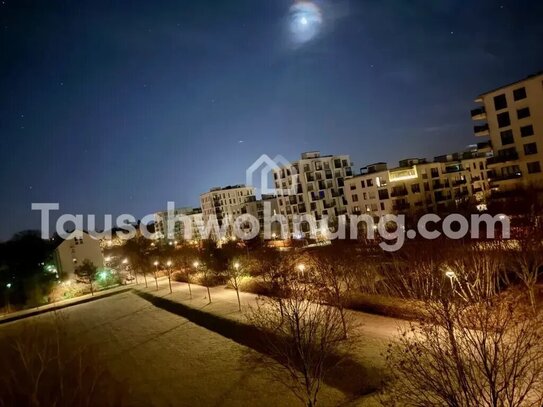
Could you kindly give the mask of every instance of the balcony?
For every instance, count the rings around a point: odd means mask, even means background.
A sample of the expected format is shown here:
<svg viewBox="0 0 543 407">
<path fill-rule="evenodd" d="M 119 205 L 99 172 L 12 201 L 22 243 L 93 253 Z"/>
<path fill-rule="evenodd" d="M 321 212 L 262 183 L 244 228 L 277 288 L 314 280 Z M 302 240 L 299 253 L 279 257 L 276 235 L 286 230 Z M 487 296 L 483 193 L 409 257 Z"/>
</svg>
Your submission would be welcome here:
<svg viewBox="0 0 543 407">
<path fill-rule="evenodd" d="M 487 119 L 486 112 L 484 107 L 479 107 L 481 108 L 478 108 L 471 110 L 471 114 L 472 120 L 485 120 Z"/>
<path fill-rule="evenodd" d="M 515 151 L 516 152 L 511 152 L 507 154 L 498 155 L 491 157 L 487 159 L 487 165 L 491 165 L 495 164 L 504 163 L 510 161 L 514 161 L 518 160 L 519 157 L 517 152 Z"/>
<path fill-rule="evenodd" d="M 408 195 L 408 192 L 406 188 L 394 188 L 391 193 L 391 197 L 400 197 Z"/>
<path fill-rule="evenodd" d="M 480 137 L 490 136 L 489 135 L 489 128 L 488 124 L 486 124 L 482 125 L 474 126 L 474 130 L 475 136 Z"/>
<path fill-rule="evenodd" d="M 510 180 L 514 180 L 518 179 L 522 177 L 522 172 L 518 171 L 520 172 L 516 172 L 507 174 L 503 174 L 495 176 L 489 180 L 491 182 L 489 183 L 501 182 Z"/>
<path fill-rule="evenodd" d="M 466 184 L 467 183 L 466 179 L 457 179 L 452 181 L 452 186 L 454 187 Z"/>
<path fill-rule="evenodd" d="M 392 211 L 405 211 L 410 209 L 410 204 L 407 202 L 399 202 L 395 204 L 394 204 L 392 209 L 394 210 Z"/>
</svg>

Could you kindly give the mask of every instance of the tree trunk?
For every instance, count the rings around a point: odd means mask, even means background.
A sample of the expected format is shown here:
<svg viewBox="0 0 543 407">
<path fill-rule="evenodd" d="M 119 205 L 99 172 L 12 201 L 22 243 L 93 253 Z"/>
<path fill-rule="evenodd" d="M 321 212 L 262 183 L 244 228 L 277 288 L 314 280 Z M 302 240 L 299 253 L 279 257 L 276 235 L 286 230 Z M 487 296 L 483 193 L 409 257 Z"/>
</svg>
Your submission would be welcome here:
<svg viewBox="0 0 543 407">
<path fill-rule="evenodd" d="M 208 300 L 210 304 L 211 302 L 210 290 L 209 286 L 206 286 L 208 294 Z"/>
<path fill-rule="evenodd" d="M 241 312 L 241 305 L 239 291 L 239 287 L 236 287 L 236 291 L 238 303 L 238 307 L 240 312 Z"/>
</svg>

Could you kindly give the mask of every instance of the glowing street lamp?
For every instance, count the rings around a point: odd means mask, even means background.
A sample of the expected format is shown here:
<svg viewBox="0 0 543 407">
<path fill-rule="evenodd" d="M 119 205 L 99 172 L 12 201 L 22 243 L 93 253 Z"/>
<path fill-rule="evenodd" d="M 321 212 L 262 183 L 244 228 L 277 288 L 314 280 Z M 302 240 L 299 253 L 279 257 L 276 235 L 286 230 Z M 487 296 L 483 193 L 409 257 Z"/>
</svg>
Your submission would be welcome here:
<svg viewBox="0 0 543 407">
<path fill-rule="evenodd" d="M 450 269 L 449 269 L 445 272 L 445 276 L 449 278 L 451 286 L 451 289 L 454 290 L 454 280 L 456 277 L 456 275 L 454 271 Z"/>
<path fill-rule="evenodd" d="M 193 267 L 197 269 L 199 267 L 199 263 L 198 261 L 194 261 L 193 263 Z"/>
<path fill-rule="evenodd" d="M 237 270 L 239 270 L 240 266 L 239 262 L 235 262 L 237 263 L 234 263 L 234 268 Z"/>
<path fill-rule="evenodd" d="M 301 273 L 302 276 L 304 276 L 304 272 L 306 267 L 305 264 L 301 263 L 299 264 L 298 264 L 297 268 L 299 272 L 298 275 L 299 278 Z"/>
</svg>

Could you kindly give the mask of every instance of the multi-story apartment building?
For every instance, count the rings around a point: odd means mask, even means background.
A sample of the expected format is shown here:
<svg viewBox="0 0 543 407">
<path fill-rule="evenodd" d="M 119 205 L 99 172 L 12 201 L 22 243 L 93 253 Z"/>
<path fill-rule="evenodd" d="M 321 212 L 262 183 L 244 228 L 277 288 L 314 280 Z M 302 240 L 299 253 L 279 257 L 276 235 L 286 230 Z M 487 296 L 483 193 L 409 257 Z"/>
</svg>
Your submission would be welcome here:
<svg viewBox="0 0 543 407">
<path fill-rule="evenodd" d="M 344 180 L 352 175 L 351 162 L 348 155 L 331 155 L 321 156 L 319 151 L 302 153 L 300 160 L 293 162 L 288 166 L 284 166 L 273 170 L 274 183 L 278 192 L 278 202 L 279 212 L 287 218 L 292 225 L 293 215 L 312 214 L 318 222 L 324 215 L 334 220 L 338 215 L 346 214 L 346 203 L 344 193 Z"/>
<path fill-rule="evenodd" d="M 176 208 L 173 212 L 174 219 L 180 215 L 190 220 L 191 236 L 191 240 L 199 240 L 199 230 L 198 226 L 201 222 L 202 214 L 202 210 L 199 208 L 194 208 L 186 207 L 184 208 Z M 163 211 L 155 213 L 155 235 L 157 239 L 168 239 L 168 211 Z M 174 229 L 173 240 L 177 240 L 180 241 L 185 239 L 185 223 L 180 221 L 175 221 L 173 228 Z"/>
<path fill-rule="evenodd" d="M 376 163 L 361 169 L 361 174 L 345 180 L 345 195 L 349 214 L 368 214 L 376 219 L 387 214 L 402 214 L 413 215 L 431 212 L 442 212 L 457 208 L 464 203 L 484 203 L 489 190 L 486 174 L 486 159 L 491 154 L 490 147 L 487 143 L 474 146 L 463 152 L 437 157 L 431 163 L 423 159 L 403 159 L 396 168 L 388 169 L 386 163 Z"/>
<path fill-rule="evenodd" d="M 246 212 L 246 205 L 247 203 L 256 201 L 255 188 L 243 185 L 230 186 L 213 188 L 209 191 L 200 195 L 200 200 L 203 217 L 205 223 L 213 215 L 217 217 L 218 221 L 221 226 L 223 221 L 227 216 L 231 216 L 232 220 L 236 217 Z"/>
<path fill-rule="evenodd" d="M 521 187 L 543 187 L 543 72 L 513 83 L 482 94 L 474 101 L 483 105 L 479 108 L 472 110 L 471 115 L 473 120 L 485 122 L 474 127 L 475 136 L 490 137 L 494 155 L 488 161 L 490 185 L 494 193 L 506 192 Z"/>
<path fill-rule="evenodd" d="M 242 210 L 243 213 L 246 213 L 251 215 L 258 219 L 260 227 L 260 234 L 264 233 L 265 211 L 265 206 L 269 206 L 269 214 L 273 216 L 279 213 L 278 201 L 275 195 L 269 195 L 263 194 L 260 200 L 251 201 L 247 202 Z M 280 225 L 275 222 L 271 226 L 272 232 L 277 234 L 280 233 Z"/>
</svg>

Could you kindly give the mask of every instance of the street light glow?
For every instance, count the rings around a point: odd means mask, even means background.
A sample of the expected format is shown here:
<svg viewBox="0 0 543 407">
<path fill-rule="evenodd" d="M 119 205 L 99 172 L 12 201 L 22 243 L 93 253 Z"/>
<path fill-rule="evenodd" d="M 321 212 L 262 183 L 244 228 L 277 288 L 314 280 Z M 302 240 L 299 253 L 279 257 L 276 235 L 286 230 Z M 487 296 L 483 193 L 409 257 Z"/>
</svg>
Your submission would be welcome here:
<svg viewBox="0 0 543 407">
<path fill-rule="evenodd" d="M 128 259 L 124 258 L 126 259 L 123 259 L 122 263 L 125 264 L 129 263 L 128 262 Z"/>
<path fill-rule="evenodd" d="M 156 260 L 153 264 L 156 266 L 158 266 L 159 262 L 157 261 Z"/>
<path fill-rule="evenodd" d="M 198 261 L 194 261 L 193 264 L 193 265 L 196 269 L 199 265 L 199 262 Z"/>
<path fill-rule="evenodd" d="M 167 263 L 167 265 L 169 268 L 172 264 L 172 262 L 170 259 Z"/>
<path fill-rule="evenodd" d="M 237 263 L 234 263 L 234 267 L 237 271 L 238 270 L 240 266 L 239 262 L 235 262 Z"/>
</svg>

